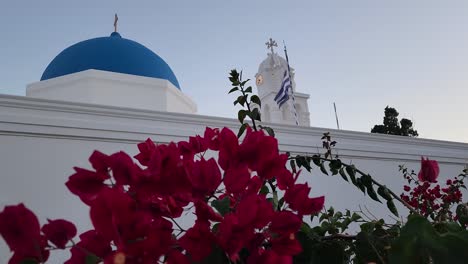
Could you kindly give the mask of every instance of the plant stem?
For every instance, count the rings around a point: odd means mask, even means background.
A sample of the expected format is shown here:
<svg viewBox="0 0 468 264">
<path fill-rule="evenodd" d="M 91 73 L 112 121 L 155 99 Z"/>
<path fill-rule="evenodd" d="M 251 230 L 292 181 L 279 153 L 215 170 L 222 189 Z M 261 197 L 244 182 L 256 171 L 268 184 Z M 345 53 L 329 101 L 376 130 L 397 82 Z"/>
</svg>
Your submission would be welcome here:
<svg viewBox="0 0 468 264">
<path fill-rule="evenodd" d="M 250 116 L 249 117 L 252 121 L 252 123 L 254 131 L 257 131 L 256 122 L 255 124 L 255 119 Z M 249 103 L 248 104 L 247 99 L 245 103 L 247 108 L 247 110 L 250 112 L 248 113 L 252 113 Z M 244 97 L 246 97 L 247 96 L 242 85 L 239 87 L 242 89 L 240 89 Z"/>
<path fill-rule="evenodd" d="M 354 240 L 356 239 L 356 235 L 337 234 L 335 234 L 333 235 L 325 236 L 321 239 L 324 240 L 332 240 L 337 239 L 350 240 Z"/>
<path fill-rule="evenodd" d="M 391 190 L 389 188 L 382 184 L 378 182 L 373 178 L 371 177 L 372 183 L 380 187 L 386 188 L 391 196 L 402 204 L 409 209 L 412 213 L 417 214 L 419 214 L 417 210 L 416 210 L 409 204 L 405 201 L 403 200 Z M 369 175 L 354 167 L 353 169 L 362 176 L 371 176 Z M 319 157 L 319 159 L 324 161 L 328 161 L 329 162 L 334 160 L 332 159 L 331 159 Z M 351 167 L 351 165 L 341 162 L 342 165 L 346 167 Z M 289 159 L 295 159 L 294 157 L 290 157 Z"/>
<path fill-rule="evenodd" d="M 181 227 L 172 217 L 170 217 L 171 221 L 178 227 L 181 232 L 186 232 L 186 230 Z"/>
</svg>

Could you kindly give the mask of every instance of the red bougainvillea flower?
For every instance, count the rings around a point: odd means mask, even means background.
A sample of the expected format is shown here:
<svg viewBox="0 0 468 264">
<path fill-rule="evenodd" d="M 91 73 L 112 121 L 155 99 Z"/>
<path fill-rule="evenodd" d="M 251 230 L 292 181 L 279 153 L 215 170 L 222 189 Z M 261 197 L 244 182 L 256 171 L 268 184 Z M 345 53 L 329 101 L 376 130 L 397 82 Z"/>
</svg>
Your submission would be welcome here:
<svg viewBox="0 0 468 264">
<path fill-rule="evenodd" d="M 216 151 L 220 150 L 219 149 L 220 141 L 219 136 L 220 130 L 217 128 L 211 129 L 213 128 L 206 127 L 204 134 L 204 138 L 209 149 Z"/>
<path fill-rule="evenodd" d="M 220 223 L 218 232 L 217 237 L 217 241 L 221 248 L 226 252 L 230 259 L 234 261 L 238 259 L 238 253 L 248 241 L 252 238 L 253 234 L 253 230 L 249 230 L 239 225 L 238 215 L 231 213 L 227 213 L 224 217 L 223 221 Z"/>
<path fill-rule="evenodd" d="M 256 195 L 249 195 L 240 201 L 236 209 L 236 213 L 238 216 L 238 221 L 239 225 L 247 228 L 252 229 L 256 228 L 261 229 L 269 223 L 274 212 L 271 203 L 266 200 L 264 196 Z"/>
<path fill-rule="evenodd" d="M 288 203 L 290 208 L 296 211 L 301 215 L 308 215 L 319 212 L 323 208 L 324 204 L 324 196 L 313 198 L 309 198 L 308 196 L 311 189 L 306 182 L 305 184 L 296 184 L 287 190 L 284 196 L 284 200 Z"/>
<path fill-rule="evenodd" d="M 301 218 L 292 212 L 288 211 L 280 211 L 275 213 L 272 219 L 270 226 L 270 231 L 276 234 L 282 234 L 286 235 L 295 234 L 299 229 L 302 224 L 302 222 Z"/>
<path fill-rule="evenodd" d="M 199 262 L 205 258 L 211 253 L 214 241 L 214 237 L 211 232 L 209 223 L 205 222 L 197 221 L 193 227 L 187 230 L 187 231 L 179 240 L 180 245 L 185 249 L 186 249 L 192 260 Z"/>
<path fill-rule="evenodd" d="M 105 259 L 109 255 L 111 254 L 112 250 L 110 245 L 110 241 L 104 238 L 100 235 L 94 230 L 90 230 L 78 236 L 80 237 L 80 242 L 77 243 L 76 247 L 71 248 L 71 258 L 64 264 L 81 264 L 86 263 L 87 257 L 93 255 L 101 259 Z"/>
<path fill-rule="evenodd" d="M 127 154 L 121 151 L 111 155 L 109 158 L 110 167 L 112 171 L 115 182 L 118 185 L 128 185 L 132 183 L 135 179 L 137 177 L 138 171 L 140 168 L 136 166 L 131 157 Z"/>
<path fill-rule="evenodd" d="M 208 222 L 209 220 L 218 222 L 223 220 L 221 219 L 223 219 L 221 215 L 215 212 L 212 207 L 211 207 L 205 202 L 201 200 L 199 200 L 195 202 L 195 213 L 197 217 L 197 221 Z"/>
<path fill-rule="evenodd" d="M 271 240 L 272 250 L 279 254 L 280 255 L 286 255 L 293 256 L 299 254 L 302 250 L 301 244 L 299 242 L 295 237 L 295 233 L 292 233 L 288 235 L 281 235 L 278 237 L 276 237 Z"/>
<path fill-rule="evenodd" d="M 40 239 L 38 246 L 33 250 L 29 250 L 29 252 L 15 251 L 13 255 L 10 259 L 8 263 L 9 264 L 20 264 L 29 263 L 29 261 L 36 261 L 32 263 L 43 263 L 47 261 L 49 257 L 50 253 L 51 252 L 45 248 L 49 245 L 47 245 L 47 239 L 43 236 L 41 236 Z M 27 261 L 25 263 L 25 260 L 29 260 Z"/>
<path fill-rule="evenodd" d="M 248 164 L 251 170 L 258 171 L 261 166 L 265 163 L 271 160 L 278 155 L 278 144 L 277 140 L 273 137 L 265 135 L 263 131 L 254 131 L 248 126 L 245 138 L 240 146 L 239 151 L 240 158 Z"/>
<path fill-rule="evenodd" d="M 288 255 L 280 255 L 275 252 L 276 251 L 270 250 L 264 250 L 261 255 L 257 256 L 252 257 L 254 258 L 249 257 L 247 264 L 292 264 L 293 260 L 292 256 Z"/>
<path fill-rule="evenodd" d="M 421 169 L 419 173 L 418 174 L 418 178 L 420 181 L 431 182 L 436 182 L 437 178 L 439 174 L 439 167 L 438 162 L 434 160 L 430 160 L 427 158 L 421 157 Z"/>
<path fill-rule="evenodd" d="M 68 221 L 61 219 L 56 220 L 48 220 L 48 224 L 44 225 L 41 230 L 44 234 L 47 239 L 59 248 L 64 249 L 67 242 L 71 239 L 77 234 L 77 230 L 74 224 Z"/>
<path fill-rule="evenodd" d="M 140 153 L 133 157 L 136 159 L 140 162 L 141 165 L 147 166 L 150 160 L 153 153 L 156 149 L 156 146 L 152 140 L 148 138 L 145 142 L 140 143 L 137 145 L 140 152 Z"/>
<path fill-rule="evenodd" d="M 179 251 L 174 249 L 175 250 L 171 250 L 167 255 L 167 259 L 165 263 L 166 264 L 190 264 L 190 263 L 187 257 Z"/>
<path fill-rule="evenodd" d="M 98 193 L 104 188 L 107 188 L 104 182 L 107 178 L 104 174 L 98 173 L 88 170 L 80 168 L 75 167 L 75 174 L 71 175 L 68 180 L 65 184 L 70 191 L 71 192 L 79 197 L 84 203 L 88 205 L 96 198 Z"/>
<path fill-rule="evenodd" d="M 207 140 L 206 140 L 198 135 L 194 137 L 189 137 L 189 141 L 184 141 L 178 142 L 178 147 L 182 155 L 186 158 L 193 158 L 194 155 L 199 153 L 204 152 L 208 149 L 208 144 Z"/>
<path fill-rule="evenodd" d="M 0 234 L 5 240 L 11 251 L 14 251 L 20 255 L 30 255 L 34 256 L 40 253 L 38 251 L 41 239 L 39 222 L 35 214 L 27 208 L 22 203 L 15 206 L 6 206 L 2 212 L 0 212 Z"/>
<path fill-rule="evenodd" d="M 221 173 L 216 161 L 212 158 L 207 161 L 203 158 L 198 161 L 194 162 L 189 177 L 192 183 L 193 187 L 193 197 L 204 197 L 213 193 L 221 182 Z"/>
<path fill-rule="evenodd" d="M 226 170 L 230 167 L 237 166 L 239 162 L 239 144 L 237 136 L 235 135 L 233 131 L 227 128 L 223 128 L 219 134 L 219 153 L 218 162 L 220 166 L 223 170 Z M 242 164 L 245 165 L 247 164 Z"/>
<path fill-rule="evenodd" d="M 229 193 L 237 194 L 245 190 L 245 189 L 249 183 L 251 175 L 248 169 L 247 165 L 243 164 L 244 165 L 233 166 L 229 167 L 225 172 L 223 181 L 226 188 L 226 191 Z"/>
<path fill-rule="evenodd" d="M 118 189 L 103 189 L 95 200 L 91 203 L 90 214 L 91 220 L 97 232 L 103 236 L 106 240 L 114 240 L 119 247 L 120 242 L 119 231 L 122 225 L 129 222 L 134 211 L 133 210 L 135 205 L 134 202 L 128 194 Z"/>
</svg>

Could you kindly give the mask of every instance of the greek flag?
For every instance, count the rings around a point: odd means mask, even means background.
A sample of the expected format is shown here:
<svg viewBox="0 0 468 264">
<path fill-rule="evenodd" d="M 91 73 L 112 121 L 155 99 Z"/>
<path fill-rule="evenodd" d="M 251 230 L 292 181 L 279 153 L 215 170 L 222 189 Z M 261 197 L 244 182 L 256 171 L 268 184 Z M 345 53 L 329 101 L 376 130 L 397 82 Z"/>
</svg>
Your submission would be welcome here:
<svg viewBox="0 0 468 264">
<path fill-rule="evenodd" d="M 281 88 L 278 93 L 275 97 L 274 99 L 277 103 L 280 108 L 289 98 L 289 93 L 290 89 L 292 89 L 290 78 L 287 70 L 285 70 L 283 80 L 281 87 Z"/>
</svg>

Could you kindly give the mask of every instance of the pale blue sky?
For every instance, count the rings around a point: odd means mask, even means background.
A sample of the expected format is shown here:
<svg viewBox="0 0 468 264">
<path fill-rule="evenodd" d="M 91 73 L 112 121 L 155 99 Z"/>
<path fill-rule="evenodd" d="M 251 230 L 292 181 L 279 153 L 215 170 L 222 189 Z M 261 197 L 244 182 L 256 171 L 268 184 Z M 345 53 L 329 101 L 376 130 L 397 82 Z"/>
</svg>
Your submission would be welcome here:
<svg viewBox="0 0 468 264">
<path fill-rule="evenodd" d="M 287 42 L 291 66 L 296 69 L 297 90 L 312 95 L 309 103 L 312 126 L 336 128 L 333 110 L 333 102 L 337 103 L 341 127 L 348 130 L 369 131 L 374 124 L 381 123 L 385 106 L 393 106 L 405 117 L 412 119 L 421 137 L 468 142 L 468 1 L 410 1 L 406 0 L 318 1 L 176 1 L 98 1 L 82 0 L 78 1 L 50 0 L 34 1 L 14 0 L 0 0 L 0 93 L 24 95 L 26 84 L 37 81 L 50 61 L 63 49 L 81 40 L 108 35 L 113 31 L 113 16 L 116 11 L 119 16 L 119 32 L 125 37 L 139 42 L 151 49 L 167 61 L 177 76 L 182 90 L 197 102 L 200 114 L 235 117 L 235 110 L 232 106 L 233 96 L 226 95 L 230 85 L 226 77 L 230 68 L 244 69 L 244 76 L 253 78 L 267 51 L 264 44 L 269 37 Z"/>
</svg>

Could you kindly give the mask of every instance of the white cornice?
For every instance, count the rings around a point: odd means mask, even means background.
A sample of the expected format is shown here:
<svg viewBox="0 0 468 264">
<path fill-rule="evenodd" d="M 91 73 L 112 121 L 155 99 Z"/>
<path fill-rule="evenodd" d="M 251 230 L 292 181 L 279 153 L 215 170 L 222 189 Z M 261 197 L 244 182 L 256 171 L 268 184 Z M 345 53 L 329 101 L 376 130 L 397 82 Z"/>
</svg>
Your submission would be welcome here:
<svg viewBox="0 0 468 264">
<path fill-rule="evenodd" d="M 185 139 L 189 136 L 202 133 L 206 126 L 215 127 L 229 127 L 234 129 L 238 127 L 238 120 L 219 117 L 163 112 L 78 103 L 65 102 L 50 100 L 7 95 L 0 95 L 0 133 L 4 135 L 35 137 L 67 138 L 71 139 L 128 142 L 138 142 L 148 137 L 160 142 Z M 468 162 L 468 144 L 456 142 L 375 134 L 360 132 L 311 127 L 301 127 L 289 125 L 265 124 L 274 128 L 282 150 L 297 153 L 314 153 L 321 148 L 320 136 L 325 132 L 331 132 L 333 138 L 338 141 L 337 149 L 342 157 L 355 157 L 375 159 L 419 160 L 421 155 L 428 155 L 432 158 L 437 158 L 442 162 L 464 164 Z"/>
</svg>

